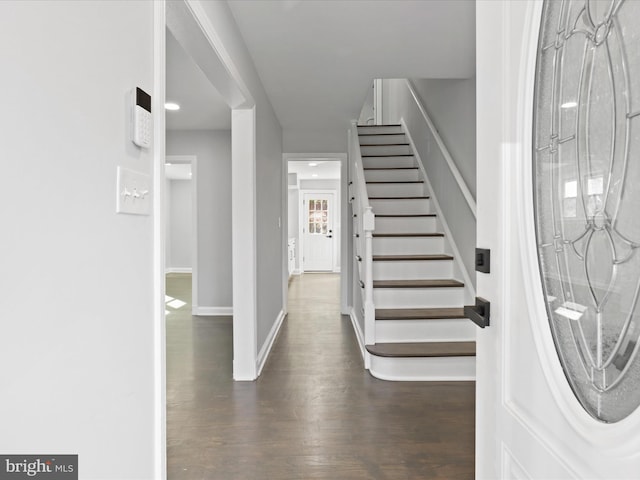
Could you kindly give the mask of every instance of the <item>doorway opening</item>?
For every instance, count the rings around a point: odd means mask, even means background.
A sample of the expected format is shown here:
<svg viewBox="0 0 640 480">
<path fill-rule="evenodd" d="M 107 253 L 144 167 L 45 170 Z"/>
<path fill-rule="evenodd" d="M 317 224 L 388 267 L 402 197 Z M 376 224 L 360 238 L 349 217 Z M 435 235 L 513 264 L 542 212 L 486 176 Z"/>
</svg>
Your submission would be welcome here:
<svg viewBox="0 0 640 480">
<path fill-rule="evenodd" d="M 312 158 L 303 160 L 288 160 L 288 245 L 295 248 L 293 255 L 293 264 L 290 268 L 290 275 L 308 272 L 329 272 L 336 273 L 341 271 L 340 261 L 341 245 L 340 239 L 341 231 L 341 164 L 333 159 Z"/>
</svg>

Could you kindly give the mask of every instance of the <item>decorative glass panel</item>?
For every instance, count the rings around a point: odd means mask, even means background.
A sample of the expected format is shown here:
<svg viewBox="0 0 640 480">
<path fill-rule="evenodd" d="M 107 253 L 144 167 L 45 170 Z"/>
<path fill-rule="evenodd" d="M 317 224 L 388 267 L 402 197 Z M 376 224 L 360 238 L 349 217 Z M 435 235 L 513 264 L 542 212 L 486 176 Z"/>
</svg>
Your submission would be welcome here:
<svg viewBox="0 0 640 480">
<path fill-rule="evenodd" d="M 626 417 L 640 405 L 640 305 L 640 101 L 640 1 L 608 0 L 554 0 L 545 2 L 542 18 L 536 72 L 533 147 L 536 234 L 540 267 L 550 326 L 561 363 L 574 393 L 589 414 L 603 422 L 616 422 Z"/>
<path fill-rule="evenodd" d="M 311 234 L 327 234 L 328 230 L 328 204 L 327 200 L 317 200 L 309 200 L 309 217 L 308 221 L 309 225 L 308 232 Z"/>
</svg>

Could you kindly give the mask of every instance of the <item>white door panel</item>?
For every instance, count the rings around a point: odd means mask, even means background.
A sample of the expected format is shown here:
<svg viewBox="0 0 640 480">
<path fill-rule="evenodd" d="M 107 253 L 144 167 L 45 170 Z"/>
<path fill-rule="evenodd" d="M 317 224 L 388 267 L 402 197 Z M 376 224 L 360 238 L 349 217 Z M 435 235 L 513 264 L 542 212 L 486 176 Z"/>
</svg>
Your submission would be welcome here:
<svg viewBox="0 0 640 480">
<path fill-rule="evenodd" d="M 302 207 L 304 216 L 303 231 L 303 271 L 332 271 L 334 264 L 334 247 L 335 243 L 334 220 L 334 193 L 305 193 Z"/>
<path fill-rule="evenodd" d="M 532 138 L 533 87 L 542 3 L 537 1 L 486 1 L 476 2 L 477 118 L 477 246 L 491 249 L 491 274 L 477 273 L 477 294 L 491 301 L 491 325 L 477 333 L 476 477 L 480 479 L 640 479 L 640 409 L 618 423 L 606 424 L 591 417 L 577 400 L 566 378 L 553 342 L 543 295 L 538 263 L 533 215 Z M 611 2 L 599 2 L 599 12 L 606 11 Z M 596 2 L 588 2 L 588 8 L 595 9 Z"/>
</svg>

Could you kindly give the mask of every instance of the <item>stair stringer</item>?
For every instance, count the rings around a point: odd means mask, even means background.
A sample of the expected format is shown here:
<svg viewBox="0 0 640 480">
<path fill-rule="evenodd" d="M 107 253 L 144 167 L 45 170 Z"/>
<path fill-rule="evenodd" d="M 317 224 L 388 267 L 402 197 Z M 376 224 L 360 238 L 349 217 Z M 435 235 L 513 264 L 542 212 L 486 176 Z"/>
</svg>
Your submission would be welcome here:
<svg viewBox="0 0 640 480">
<path fill-rule="evenodd" d="M 441 230 L 445 235 L 444 239 L 445 245 L 445 252 L 454 256 L 454 278 L 458 275 L 463 278 L 465 292 L 464 297 L 465 301 L 465 305 L 470 305 L 475 303 L 476 292 L 470 275 L 461 259 L 460 252 L 456 245 L 454 238 L 441 209 L 438 201 L 428 177 L 419 153 L 404 119 L 400 118 L 400 123 L 413 151 L 416 164 L 420 172 L 420 176 L 424 181 L 425 188 L 430 198 L 432 211 L 437 214 L 436 221 Z"/>
</svg>

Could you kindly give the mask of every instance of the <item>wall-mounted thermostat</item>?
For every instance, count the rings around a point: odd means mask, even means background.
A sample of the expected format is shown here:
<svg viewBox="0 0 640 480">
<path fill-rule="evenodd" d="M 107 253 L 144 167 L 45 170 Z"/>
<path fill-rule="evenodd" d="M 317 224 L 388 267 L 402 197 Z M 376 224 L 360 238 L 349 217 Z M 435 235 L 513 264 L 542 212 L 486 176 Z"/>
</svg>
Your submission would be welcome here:
<svg viewBox="0 0 640 480">
<path fill-rule="evenodd" d="M 137 86 L 133 93 L 134 99 L 132 121 L 132 139 L 133 143 L 141 147 L 146 148 L 150 147 L 152 135 L 151 96 Z"/>
</svg>

